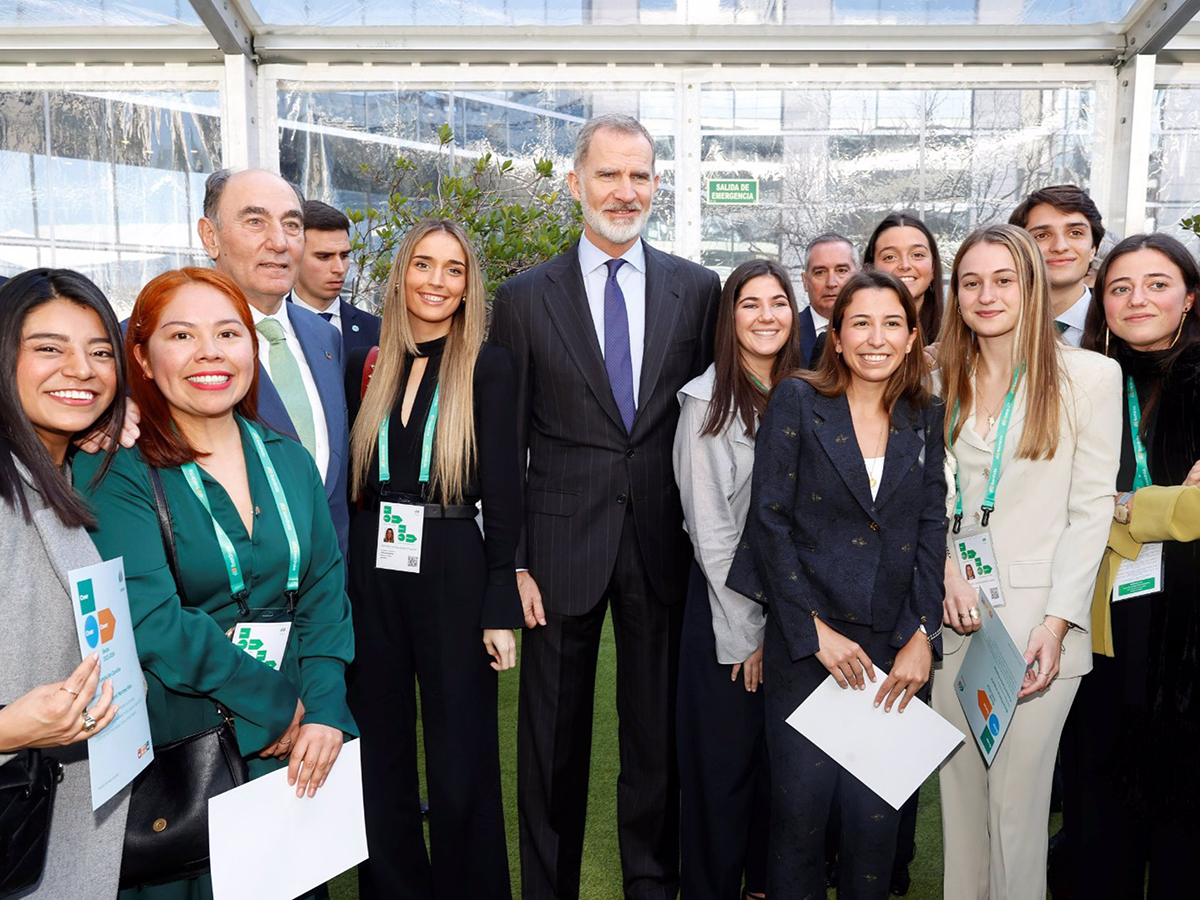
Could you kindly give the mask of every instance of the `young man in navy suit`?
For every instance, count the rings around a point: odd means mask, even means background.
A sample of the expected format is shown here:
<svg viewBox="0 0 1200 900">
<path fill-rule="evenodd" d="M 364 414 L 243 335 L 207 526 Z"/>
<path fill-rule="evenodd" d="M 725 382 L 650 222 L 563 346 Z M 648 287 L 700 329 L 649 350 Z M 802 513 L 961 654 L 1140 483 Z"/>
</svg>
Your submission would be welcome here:
<svg viewBox="0 0 1200 900">
<path fill-rule="evenodd" d="M 379 344 L 380 319 L 339 298 L 351 263 L 350 222 L 346 215 L 334 207 L 321 201 L 309 200 L 302 205 L 305 236 L 304 250 L 293 295 L 294 302 L 329 322 L 341 333 L 344 359 L 349 359 L 351 351 L 360 348 L 368 349 Z"/>
<path fill-rule="evenodd" d="M 285 301 L 295 282 L 303 252 L 305 235 L 301 200 L 294 188 L 278 175 L 257 168 L 234 173 L 224 169 L 213 172 L 206 181 L 203 216 L 197 225 L 201 242 L 216 268 L 231 277 L 247 296 L 258 333 L 260 372 L 258 410 L 261 417 L 273 429 L 297 438 L 313 456 L 324 481 L 331 513 L 344 554 L 348 537 L 347 468 L 348 436 L 342 344 L 336 329 L 315 314 Z"/>
</svg>

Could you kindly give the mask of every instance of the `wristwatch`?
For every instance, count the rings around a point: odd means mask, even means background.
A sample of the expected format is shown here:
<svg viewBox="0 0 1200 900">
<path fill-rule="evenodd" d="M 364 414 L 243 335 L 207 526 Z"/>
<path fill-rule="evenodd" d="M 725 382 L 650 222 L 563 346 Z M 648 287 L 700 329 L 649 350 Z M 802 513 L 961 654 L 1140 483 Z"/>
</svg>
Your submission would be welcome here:
<svg viewBox="0 0 1200 900">
<path fill-rule="evenodd" d="M 1114 511 L 1114 520 L 1120 524 L 1128 524 L 1130 519 L 1130 512 L 1129 503 L 1133 495 L 1131 492 L 1122 492 L 1117 495 Z"/>
</svg>

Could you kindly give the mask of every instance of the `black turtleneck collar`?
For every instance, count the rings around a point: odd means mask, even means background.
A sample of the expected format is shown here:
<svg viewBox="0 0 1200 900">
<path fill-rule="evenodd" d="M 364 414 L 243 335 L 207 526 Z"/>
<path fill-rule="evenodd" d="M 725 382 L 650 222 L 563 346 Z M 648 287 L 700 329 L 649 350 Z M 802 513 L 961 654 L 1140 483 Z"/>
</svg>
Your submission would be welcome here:
<svg viewBox="0 0 1200 900">
<path fill-rule="evenodd" d="M 432 340 L 423 342 L 416 343 L 417 357 L 429 357 L 438 356 L 442 354 L 447 339 L 447 335 Z"/>
</svg>

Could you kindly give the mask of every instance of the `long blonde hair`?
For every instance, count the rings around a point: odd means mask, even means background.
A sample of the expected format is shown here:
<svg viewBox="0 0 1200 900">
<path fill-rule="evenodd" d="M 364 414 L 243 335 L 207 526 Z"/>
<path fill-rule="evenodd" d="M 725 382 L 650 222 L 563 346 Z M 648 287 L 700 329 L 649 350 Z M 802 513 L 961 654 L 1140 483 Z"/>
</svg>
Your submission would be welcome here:
<svg viewBox="0 0 1200 900">
<path fill-rule="evenodd" d="M 483 280 L 477 255 L 465 231 L 456 223 L 441 219 L 424 219 L 413 226 L 401 243 L 384 290 L 384 304 L 378 360 L 350 436 L 352 497 L 357 500 L 369 477 L 371 461 L 377 449 L 379 428 L 385 417 L 390 416 L 403 391 L 404 359 L 417 353 L 406 304 L 405 277 L 417 244 L 430 233 L 443 232 L 457 240 L 465 255 L 467 278 L 466 292 L 452 320 L 439 371 L 439 411 L 436 426 L 429 496 L 448 504 L 460 504 L 476 463 L 477 445 L 474 422 L 474 370 L 484 337 L 486 312 Z"/>
<path fill-rule="evenodd" d="M 979 354 L 978 336 L 965 324 L 959 305 L 959 279 L 962 260 L 969 250 L 983 242 L 1006 247 L 1012 256 L 1021 292 L 1021 306 L 1014 345 L 1014 370 L 1025 383 L 1026 409 L 1025 425 L 1016 452 L 1017 458 L 1052 459 L 1058 447 L 1062 403 L 1061 384 L 1060 343 L 1054 328 L 1048 275 L 1041 252 L 1028 232 L 1014 225 L 996 224 L 976 230 L 963 241 L 953 262 L 947 315 L 943 318 L 938 354 L 946 410 L 963 410 L 959 415 L 949 414 L 945 421 L 945 434 L 948 447 L 953 445 L 973 404 L 973 377 Z"/>
</svg>

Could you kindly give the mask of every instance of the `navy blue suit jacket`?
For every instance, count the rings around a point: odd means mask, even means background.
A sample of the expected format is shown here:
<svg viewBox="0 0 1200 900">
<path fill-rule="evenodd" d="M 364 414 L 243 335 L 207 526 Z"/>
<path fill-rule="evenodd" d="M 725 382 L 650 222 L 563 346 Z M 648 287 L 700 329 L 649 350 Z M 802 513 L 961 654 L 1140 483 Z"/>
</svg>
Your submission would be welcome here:
<svg viewBox="0 0 1200 900">
<path fill-rule="evenodd" d="M 817 338 L 815 324 L 810 307 L 806 307 L 800 314 L 801 364 L 803 368 L 811 368 L 813 362 L 812 358 L 814 346 Z"/>
<path fill-rule="evenodd" d="M 813 618 L 818 615 L 836 629 L 838 621 L 870 626 L 877 633 L 891 632 L 890 646 L 901 648 L 923 624 L 932 635 L 941 621 L 946 537 L 943 406 L 937 401 L 918 411 L 901 399 L 895 406 L 877 497 L 873 498 L 846 397 L 825 397 L 801 379 L 787 378 L 776 386 L 757 435 L 751 501 L 746 526 L 727 580 L 727 586 L 770 607 L 770 619 L 780 627 L 793 661 L 815 654 L 820 647 Z"/>
<path fill-rule="evenodd" d="M 356 307 L 344 300 L 339 300 L 342 329 L 343 358 L 348 360 L 353 351 L 359 349 L 368 349 L 380 343 L 381 318 Z"/>
<path fill-rule="evenodd" d="M 341 339 L 336 328 L 313 313 L 289 302 L 284 305 L 312 373 L 325 416 L 330 450 L 328 468 L 323 474 L 331 514 L 343 554 L 347 554 L 349 525 L 347 482 L 348 456 L 348 421 L 344 390 L 344 358 Z M 260 361 L 258 403 L 258 413 L 262 420 L 273 429 L 294 438 L 296 431 L 281 398 Z"/>
</svg>

